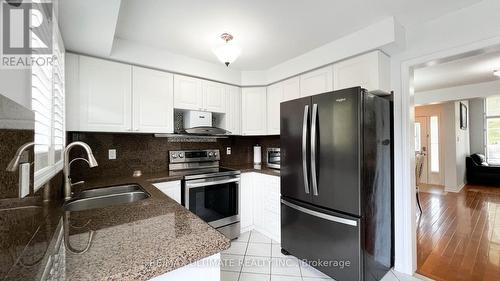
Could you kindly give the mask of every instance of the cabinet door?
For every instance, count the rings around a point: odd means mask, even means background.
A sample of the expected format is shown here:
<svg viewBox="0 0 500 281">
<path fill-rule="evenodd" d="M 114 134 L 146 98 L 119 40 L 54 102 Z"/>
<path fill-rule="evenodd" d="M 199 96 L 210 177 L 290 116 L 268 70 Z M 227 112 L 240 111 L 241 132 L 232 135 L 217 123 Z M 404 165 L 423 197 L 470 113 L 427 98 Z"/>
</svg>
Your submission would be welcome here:
<svg viewBox="0 0 500 281">
<path fill-rule="evenodd" d="M 283 86 L 283 98 L 282 102 L 295 99 L 300 98 L 300 79 L 299 77 L 295 77 L 281 82 Z"/>
<path fill-rule="evenodd" d="M 79 63 L 79 98 L 81 110 L 80 113 L 80 129 L 86 131 L 124 132 L 131 131 L 131 124 L 132 118 L 131 111 L 132 107 L 131 103 L 132 99 L 131 94 L 131 66 L 119 63 L 82 56 L 80 56 Z"/>
<path fill-rule="evenodd" d="M 258 87 L 254 88 L 246 88 L 242 89 L 242 135 L 266 135 L 267 119 L 267 105 L 266 88 L 262 87 Z"/>
<path fill-rule="evenodd" d="M 224 113 L 225 111 L 225 99 L 224 101 L 226 90 L 226 85 L 219 83 L 208 81 L 203 81 L 203 110 L 211 112 Z"/>
<path fill-rule="evenodd" d="M 174 107 L 179 109 L 194 110 L 203 110 L 203 99 L 202 84 L 202 80 L 195 78 L 179 75 L 174 75 Z"/>
<path fill-rule="evenodd" d="M 280 104 L 283 98 L 283 90 L 284 88 L 282 83 L 278 83 L 272 85 L 267 88 L 267 135 L 280 135 Z"/>
<path fill-rule="evenodd" d="M 181 182 L 179 181 L 170 181 L 172 182 L 167 182 L 157 183 L 153 184 L 153 185 L 165 194 L 178 203 L 181 204 Z"/>
<path fill-rule="evenodd" d="M 276 176 L 264 175 L 259 175 L 262 179 L 263 192 L 262 205 L 262 211 L 263 213 L 262 218 L 263 222 L 262 225 L 262 229 L 271 236 L 272 239 L 279 241 L 280 239 L 280 178 Z"/>
<path fill-rule="evenodd" d="M 228 86 L 226 94 L 227 95 L 226 100 L 226 112 L 225 119 L 226 127 L 225 129 L 229 131 L 234 135 L 241 135 L 241 113 L 242 115 L 241 108 L 242 104 L 241 93 L 241 88 L 234 86 Z"/>
<path fill-rule="evenodd" d="M 263 178 L 261 174 L 257 173 L 251 173 L 253 181 L 253 223 L 257 229 L 263 229 L 264 222 L 263 201 L 265 195 L 265 191 Z"/>
<path fill-rule="evenodd" d="M 312 71 L 304 74 L 300 76 L 300 93 L 301 97 L 309 96 L 323 93 L 333 91 L 333 73 L 332 66 L 328 66 L 314 71 Z"/>
<path fill-rule="evenodd" d="M 376 51 L 337 63 L 333 65 L 334 89 L 338 90 L 347 88 L 360 86 L 365 89 L 372 91 L 378 90 L 389 91 L 390 87 L 390 70 L 389 59 L 386 55 L 379 51 Z"/>
<path fill-rule="evenodd" d="M 173 75 L 169 73 L 138 67 L 133 67 L 133 131 L 152 133 L 173 133 Z"/>
<path fill-rule="evenodd" d="M 254 222 L 253 219 L 253 201 L 254 184 L 253 180 L 252 173 L 242 173 L 241 176 L 241 192 L 240 201 L 241 207 L 240 209 L 241 213 L 240 220 L 241 226 L 241 230 L 252 226 Z"/>
</svg>

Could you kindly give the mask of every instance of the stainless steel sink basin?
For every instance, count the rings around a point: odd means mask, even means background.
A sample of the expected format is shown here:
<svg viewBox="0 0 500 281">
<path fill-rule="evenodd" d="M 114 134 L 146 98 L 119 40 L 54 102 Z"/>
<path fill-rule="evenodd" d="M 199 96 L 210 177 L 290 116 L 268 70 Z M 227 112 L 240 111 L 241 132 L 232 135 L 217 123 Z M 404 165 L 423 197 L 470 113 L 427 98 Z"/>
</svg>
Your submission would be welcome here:
<svg viewBox="0 0 500 281">
<path fill-rule="evenodd" d="M 63 206 L 64 210 L 69 211 L 79 211 L 105 207 L 119 204 L 136 202 L 150 197 L 151 196 L 138 185 L 134 184 L 128 184 L 126 185 L 122 185 L 86 190 L 82 192 L 75 197 L 66 202 Z"/>
</svg>

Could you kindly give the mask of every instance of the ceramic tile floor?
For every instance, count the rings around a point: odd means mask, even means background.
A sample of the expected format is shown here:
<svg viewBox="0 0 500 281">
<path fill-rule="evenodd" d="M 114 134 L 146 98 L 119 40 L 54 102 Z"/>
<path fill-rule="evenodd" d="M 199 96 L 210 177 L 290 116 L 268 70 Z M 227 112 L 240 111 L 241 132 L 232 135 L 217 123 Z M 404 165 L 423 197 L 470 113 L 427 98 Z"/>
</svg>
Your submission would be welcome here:
<svg viewBox="0 0 500 281">
<path fill-rule="evenodd" d="M 285 256 L 281 254 L 281 248 L 279 243 L 256 231 L 243 233 L 238 239 L 232 241 L 231 247 L 222 253 L 221 281 L 319 281 L 334 280 L 292 256 Z M 391 271 L 381 280 L 386 281 L 416 281 L 421 279 Z"/>
</svg>

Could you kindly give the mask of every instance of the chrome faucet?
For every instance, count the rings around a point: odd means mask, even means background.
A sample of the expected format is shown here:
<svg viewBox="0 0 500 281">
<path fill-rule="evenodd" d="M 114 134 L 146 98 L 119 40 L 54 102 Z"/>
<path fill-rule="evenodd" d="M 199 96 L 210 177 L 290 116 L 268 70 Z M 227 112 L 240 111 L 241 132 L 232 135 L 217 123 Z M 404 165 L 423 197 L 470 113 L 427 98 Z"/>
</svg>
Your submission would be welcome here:
<svg viewBox="0 0 500 281">
<path fill-rule="evenodd" d="M 15 155 L 9 163 L 5 171 L 14 172 L 17 170 L 21 160 L 21 158 L 26 149 L 34 145 L 34 142 L 28 142 L 19 147 Z"/>
<path fill-rule="evenodd" d="M 74 184 L 71 182 L 70 173 L 70 167 L 73 162 L 77 160 L 83 160 L 88 163 L 89 167 L 92 168 L 98 166 L 97 162 L 93 155 L 91 148 L 85 143 L 80 141 L 76 141 L 67 145 L 65 149 L 64 156 L 64 165 L 63 169 L 64 177 L 64 199 L 67 200 L 71 199 L 72 186 L 84 182 L 79 182 Z M 87 154 L 88 160 L 84 158 L 76 158 L 69 162 L 69 154 L 71 149 L 76 146 L 81 146 L 85 150 Z"/>
</svg>

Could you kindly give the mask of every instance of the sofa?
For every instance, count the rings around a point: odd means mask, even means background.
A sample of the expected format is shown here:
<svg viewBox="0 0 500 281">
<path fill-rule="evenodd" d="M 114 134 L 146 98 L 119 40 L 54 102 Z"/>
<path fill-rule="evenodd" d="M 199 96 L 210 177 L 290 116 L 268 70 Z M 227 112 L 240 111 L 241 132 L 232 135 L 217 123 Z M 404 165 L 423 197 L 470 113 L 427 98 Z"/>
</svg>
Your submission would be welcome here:
<svg viewBox="0 0 500 281">
<path fill-rule="evenodd" d="M 468 184 L 470 184 L 496 186 L 500 187 L 500 166 L 496 166 L 490 165 L 486 162 L 485 156 L 481 154 L 473 154 L 466 158 L 467 179 Z"/>
</svg>

